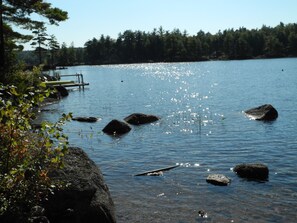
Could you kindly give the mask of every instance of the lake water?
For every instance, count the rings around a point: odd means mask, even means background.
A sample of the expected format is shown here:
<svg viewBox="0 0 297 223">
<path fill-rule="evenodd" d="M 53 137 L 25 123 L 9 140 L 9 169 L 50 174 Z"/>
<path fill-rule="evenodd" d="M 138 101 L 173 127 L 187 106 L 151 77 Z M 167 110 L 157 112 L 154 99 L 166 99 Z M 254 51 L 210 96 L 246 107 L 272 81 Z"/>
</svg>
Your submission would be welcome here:
<svg viewBox="0 0 297 223">
<path fill-rule="evenodd" d="M 98 165 L 103 173 L 115 204 L 117 221 L 121 223 L 132 222 L 168 222 L 172 223 L 201 222 L 294 222 L 297 217 L 297 64 L 297 58 L 285 59 L 230 61 L 217 61 L 190 63 L 169 63 L 71 67 L 60 72 L 66 74 L 82 73 L 86 82 L 90 83 L 84 91 L 74 90 L 70 92 L 69 96 L 50 106 L 51 111 L 43 113 L 44 117 L 54 121 L 63 113 L 73 112 L 73 116 L 94 116 L 102 118 L 98 123 L 81 123 L 73 121 L 65 125 L 65 131 L 69 136 L 71 145 L 83 148 Z M 127 116 L 136 112 L 158 115 L 161 120 L 149 125 L 132 127 L 132 131 L 124 136 L 116 138 L 105 135 L 101 131 L 110 120 L 115 119 L 123 120 Z M 259 162 L 266 164 L 270 171 L 268 182 L 249 181 L 238 177 L 231 169 L 236 165 L 242 163 L 254 163 Z M 267 103 L 272 104 L 279 112 L 278 120 L 271 122 L 262 122 L 248 119 L 241 111 Z M 206 182 L 206 177 L 213 173 L 223 174 L 232 179 L 231 185 L 224 187 L 211 185 Z M 132 175 L 148 170 L 170 166 L 178 163 L 180 167 L 164 172 L 164 176 L 148 176 L 136 177 Z M 202 209 L 208 214 L 204 219 L 198 215 Z"/>
</svg>

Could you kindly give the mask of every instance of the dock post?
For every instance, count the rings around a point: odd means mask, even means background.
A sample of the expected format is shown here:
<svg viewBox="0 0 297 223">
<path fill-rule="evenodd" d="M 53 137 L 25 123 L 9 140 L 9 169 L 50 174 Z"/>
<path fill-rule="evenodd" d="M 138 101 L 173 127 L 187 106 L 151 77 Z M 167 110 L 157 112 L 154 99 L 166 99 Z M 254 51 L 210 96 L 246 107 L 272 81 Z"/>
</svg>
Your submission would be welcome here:
<svg viewBox="0 0 297 223">
<path fill-rule="evenodd" d="M 83 76 L 84 75 L 80 74 L 81 75 L 81 79 L 82 83 L 81 81 L 82 85 L 83 91 L 84 89 L 84 83 Z"/>
<path fill-rule="evenodd" d="M 78 79 L 79 89 L 81 89 L 81 85 L 80 74 L 76 73 L 77 81 Z"/>
</svg>

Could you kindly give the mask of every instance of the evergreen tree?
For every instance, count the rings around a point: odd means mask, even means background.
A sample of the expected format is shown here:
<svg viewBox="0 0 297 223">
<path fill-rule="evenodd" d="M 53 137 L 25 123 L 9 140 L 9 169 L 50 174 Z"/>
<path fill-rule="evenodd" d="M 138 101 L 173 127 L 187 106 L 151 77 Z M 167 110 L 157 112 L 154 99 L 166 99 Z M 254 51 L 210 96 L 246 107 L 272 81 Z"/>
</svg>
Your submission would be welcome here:
<svg viewBox="0 0 297 223">
<path fill-rule="evenodd" d="M 76 62 L 76 53 L 74 45 L 74 43 L 73 41 L 68 49 L 68 53 L 67 51 L 68 57 L 68 61 L 69 65 L 74 65 Z"/>
<path fill-rule="evenodd" d="M 51 35 L 49 39 L 47 40 L 49 40 L 48 45 L 50 52 L 50 63 L 51 67 L 54 67 L 55 63 L 55 59 L 58 52 L 60 48 L 59 44 L 55 36 L 53 35 Z"/>
<path fill-rule="evenodd" d="M 24 1 L 8 0 L 0 0 L 0 82 L 5 80 L 4 74 L 4 70 L 9 68 L 8 59 L 12 52 L 13 48 L 8 47 L 15 45 L 16 41 L 21 39 L 27 42 L 30 38 L 30 36 L 23 35 L 20 33 L 13 31 L 12 26 L 13 25 L 19 28 L 30 30 L 35 30 L 43 26 L 45 22 L 41 22 L 33 19 L 31 16 L 32 14 L 36 14 L 40 15 L 48 20 L 51 25 L 56 25 L 60 22 L 66 20 L 68 17 L 67 12 L 52 6 L 52 5 L 44 0 L 28 0 Z"/>
<path fill-rule="evenodd" d="M 185 61 L 196 61 L 212 59 L 240 59 L 270 57 L 297 56 L 297 24 L 291 24 L 285 25 L 281 23 L 274 28 L 264 26 L 260 29 L 255 29 L 249 30 L 243 27 L 236 29 L 228 29 L 221 32 L 220 30 L 217 34 L 206 33 L 201 30 L 194 36 L 189 35 L 185 30 L 182 34 L 178 28 L 170 32 L 165 30 L 161 27 L 148 33 L 140 31 L 134 31 L 128 30 L 118 36 L 115 41 L 108 36 L 101 35 L 99 39 L 94 38 L 85 44 L 85 64 L 92 64 L 121 63 L 150 62 L 161 62 L 166 61 L 170 62 Z"/>
<path fill-rule="evenodd" d="M 68 52 L 67 44 L 64 42 L 63 41 L 59 54 L 59 65 L 69 65 L 69 61 Z"/>
<path fill-rule="evenodd" d="M 85 46 L 85 63 L 93 65 L 94 64 L 101 64 L 99 63 L 98 63 L 97 54 L 97 50 L 98 40 L 95 38 L 93 38 L 93 39 L 86 42 L 84 46 Z"/>
<path fill-rule="evenodd" d="M 37 29 L 32 32 L 35 36 L 32 40 L 34 41 L 31 44 L 31 46 L 35 47 L 35 50 L 38 56 L 39 60 L 39 65 L 43 63 L 42 59 L 42 55 L 45 51 L 46 53 L 47 41 L 49 40 L 48 35 L 45 31 L 46 31 L 46 27 L 42 26 L 43 27 L 38 27 Z"/>
</svg>

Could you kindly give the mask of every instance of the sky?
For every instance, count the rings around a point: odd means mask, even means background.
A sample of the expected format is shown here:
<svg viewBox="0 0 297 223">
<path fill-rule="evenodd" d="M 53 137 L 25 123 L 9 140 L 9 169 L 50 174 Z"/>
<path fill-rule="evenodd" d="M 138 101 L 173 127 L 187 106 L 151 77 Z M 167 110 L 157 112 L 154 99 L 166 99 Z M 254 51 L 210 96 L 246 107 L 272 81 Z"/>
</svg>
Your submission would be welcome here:
<svg viewBox="0 0 297 223">
<path fill-rule="evenodd" d="M 162 26 L 164 30 L 171 31 L 176 28 L 183 32 L 185 29 L 189 35 L 194 35 L 200 30 L 214 34 L 221 30 L 244 27 L 248 29 L 259 29 L 264 25 L 274 27 L 281 22 L 285 24 L 292 23 L 297 23 L 297 0 L 45 0 L 53 6 L 68 12 L 69 20 L 59 23 L 59 26 L 49 26 L 46 32 L 50 35 L 55 35 L 59 43 L 65 42 L 69 47 L 72 42 L 75 47 L 83 47 L 86 42 L 94 38 L 98 38 L 102 35 L 116 39 L 119 33 L 122 33 L 127 30 L 151 32 L 155 28 Z"/>
</svg>

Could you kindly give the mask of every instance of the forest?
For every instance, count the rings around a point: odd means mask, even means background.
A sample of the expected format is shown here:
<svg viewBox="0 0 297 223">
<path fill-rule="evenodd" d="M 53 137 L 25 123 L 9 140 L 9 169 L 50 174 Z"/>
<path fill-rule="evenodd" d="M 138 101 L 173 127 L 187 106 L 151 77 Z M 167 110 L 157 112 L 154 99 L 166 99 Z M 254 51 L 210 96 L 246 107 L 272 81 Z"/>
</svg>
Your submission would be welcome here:
<svg viewBox="0 0 297 223">
<path fill-rule="evenodd" d="M 264 25 L 259 29 L 247 29 L 243 27 L 236 29 L 228 29 L 223 31 L 219 31 L 215 34 L 207 33 L 201 30 L 195 35 L 190 35 L 185 31 L 181 32 L 178 28 L 168 32 L 161 27 L 150 32 L 126 30 L 118 35 L 117 39 L 102 35 L 98 38 L 94 38 L 86 42 L 83 48 L 76 48 L 73 43 L 69 46 L 64 43 L 53 51 L 52 49 L 42 51 L 44 56 L 41 63 L 59 66 L 65 66 L 83 64 L 91 65 L 152 62 L 183 62 L 194 61 L 217 60 L 231 60 L 244 59 L 267 58 L 293 57 L 297 56 L 297 23 L 285 24 L 281 23 L 275 27 L 269 27 Z M 20 58 L 30 65 L 38 64 L 38 55 L 32 55 L 33 52 L 24 51 L 20 54 Z"/>
</svg>

